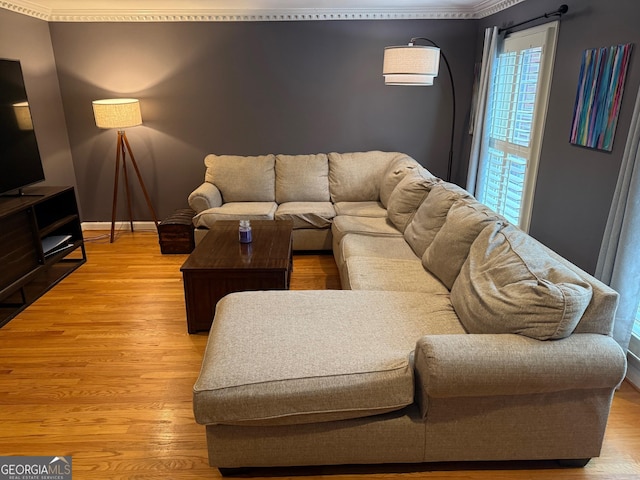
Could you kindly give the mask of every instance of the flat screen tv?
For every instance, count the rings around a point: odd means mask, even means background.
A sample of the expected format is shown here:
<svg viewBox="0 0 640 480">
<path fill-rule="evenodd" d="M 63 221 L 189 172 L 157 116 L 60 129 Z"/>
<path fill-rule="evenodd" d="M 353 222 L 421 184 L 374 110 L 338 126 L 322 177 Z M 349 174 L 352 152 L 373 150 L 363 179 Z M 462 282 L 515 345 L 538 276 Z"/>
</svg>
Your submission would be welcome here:
<svg viewBox="0 0 640 480">
<path fill-rule="evenodd" d="M 30 112 L 21 66 L 18 60 L 0 59 L 0 195 L 12 193 L 22 193 L 22 188 L 45 179 L 44 173 Z"/>
</svg>

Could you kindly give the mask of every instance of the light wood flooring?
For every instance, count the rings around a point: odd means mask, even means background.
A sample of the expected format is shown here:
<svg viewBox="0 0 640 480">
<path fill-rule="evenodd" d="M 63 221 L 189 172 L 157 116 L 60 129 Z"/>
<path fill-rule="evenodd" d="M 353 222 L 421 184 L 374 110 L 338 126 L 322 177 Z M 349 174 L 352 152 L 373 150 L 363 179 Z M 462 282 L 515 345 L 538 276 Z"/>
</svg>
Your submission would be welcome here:
<svg viewBox="0 0 640 480">
<path fill-rule="evenodd" d="M 103 239 L 87 243 L 88 262 L 0 330 L 0 455 L 73 455 L 73 479 L 219 479 L 219 471 L 208 466 L 204 428 L 194 422 L 191 406 L 191 393 L 206 343 L 206 334 L 187 335 L 180 267 L 187 255 L 161 255 L 155 233 L 120 233 L 114 245 Z M 625 383 L 615 397 L 601 457 L 591 461 L 585 469 L 555 469 L 551 463 L 509 463 L 307 468 L 252 471 L 247 475 L 281 478 L 385 479 L 640 479 L 640 394 Z M 291 289 L 340 288 L 337 271 L 331 255 L 296 255 Z M 87 239 L 97 236 L 98 232 L 85 232 Z"/>
</svg>

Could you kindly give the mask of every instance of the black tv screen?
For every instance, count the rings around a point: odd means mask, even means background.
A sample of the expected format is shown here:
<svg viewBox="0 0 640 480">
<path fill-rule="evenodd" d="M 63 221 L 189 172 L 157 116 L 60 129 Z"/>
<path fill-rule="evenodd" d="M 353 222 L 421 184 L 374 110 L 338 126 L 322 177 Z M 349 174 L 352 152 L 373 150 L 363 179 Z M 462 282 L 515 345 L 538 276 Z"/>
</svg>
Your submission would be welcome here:
<svg viewBox="0 0 640 480">
<path fill-rule="evenodd" d="M 18 60 L 0 59 L 0 194 L 11 192 L 45 179 L 31 116 L 20 63 Z"/>
</svg>

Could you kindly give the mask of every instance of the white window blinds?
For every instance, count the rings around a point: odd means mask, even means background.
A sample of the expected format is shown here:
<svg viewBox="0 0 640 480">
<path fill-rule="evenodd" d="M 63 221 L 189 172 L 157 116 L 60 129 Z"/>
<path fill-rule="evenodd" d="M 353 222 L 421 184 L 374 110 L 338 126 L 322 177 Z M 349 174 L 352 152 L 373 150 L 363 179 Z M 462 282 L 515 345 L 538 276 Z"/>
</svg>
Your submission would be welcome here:
<svg viewBox="0 0 640 480">
<path fill-rule="evenodd" d="M 485 130 L 488 135 L 482 146 L 476 194 L 478 199 L 526 231 L 529 226 L 538 161 L 555 49 L 555 42 L 558 22 L 552 23 L 519 32 L 505 39 L 496 59 L 494 70 L 494 79 L 489 96 Z"/>
</svg>

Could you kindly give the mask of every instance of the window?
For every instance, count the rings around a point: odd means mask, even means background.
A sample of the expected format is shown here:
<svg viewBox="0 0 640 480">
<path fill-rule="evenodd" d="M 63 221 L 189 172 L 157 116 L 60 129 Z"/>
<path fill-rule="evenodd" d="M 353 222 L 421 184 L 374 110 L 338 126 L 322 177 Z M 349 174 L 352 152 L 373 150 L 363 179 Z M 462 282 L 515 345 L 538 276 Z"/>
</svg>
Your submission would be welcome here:
<svg viewBox="0 0 640 480">
<path fill-rule="evenodd" d="M 528 231 L 533 203 L 534 190 L 552 72 L 558 26 L 558 22 L 553 22 L 510 35 L 505 39 L 495 61 L 493 78 L 485 121 L 487 136 L 482 145 L 476 195 L 478 199 L 524 230 Z"/>
</svg>

